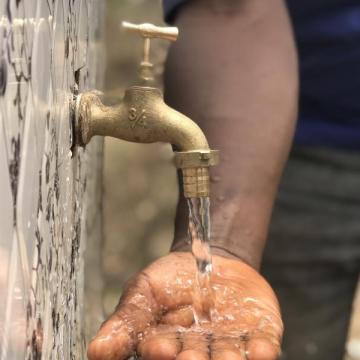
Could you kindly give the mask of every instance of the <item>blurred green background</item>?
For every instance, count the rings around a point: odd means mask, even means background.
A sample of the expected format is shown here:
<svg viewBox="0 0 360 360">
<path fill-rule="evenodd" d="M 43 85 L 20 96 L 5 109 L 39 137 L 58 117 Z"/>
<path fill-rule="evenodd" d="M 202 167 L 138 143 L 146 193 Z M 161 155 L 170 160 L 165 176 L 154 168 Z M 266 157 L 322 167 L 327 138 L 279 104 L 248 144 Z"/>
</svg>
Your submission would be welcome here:
<svg viewBox="0 0 360 360">
<path fill-rule="evenodd" d="M 156 144 L 146 145 L 130 143 L 115 139 L 105 138 L 104 190 L 104 243 L 103 258 L 105 287 L 104 306 L 106 315 L 111 313 L 118 302 L 122 286 L 127 279 L 155 258 L 166 253 L 170 246 L 173 234 L 173 223 L 178 193 L 176 171 L 171 163 L 172 151 L 168 144 Z M 140 37 L 122 32 L 119 24 L 124 20 L 139 23 L 146 22 L 162 24 L 161 0 L 107 0 L 105 27 L 106 33 L 107 66 L 105 76 L 105 92 L 109 102 L 115 102 L 122 97 L 124 89 L 136 81 L 138 67 L 142 52 L 142 41 Z M 161 75 L 168 45 L 166 41 L 152 40 L 152 60 L 156 65 L 155 70 L 159 77 L 159 82 L 161 86 Z"/>
</svg>

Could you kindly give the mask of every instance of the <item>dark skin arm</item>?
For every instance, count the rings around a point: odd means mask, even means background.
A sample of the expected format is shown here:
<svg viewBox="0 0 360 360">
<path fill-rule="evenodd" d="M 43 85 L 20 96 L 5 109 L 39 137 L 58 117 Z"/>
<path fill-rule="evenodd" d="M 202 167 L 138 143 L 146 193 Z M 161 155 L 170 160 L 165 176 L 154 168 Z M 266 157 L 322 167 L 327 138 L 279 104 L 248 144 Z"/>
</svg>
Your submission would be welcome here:
<svg viewBox="0 0 360 360">
<path fill-rule="evenodd" d="M 129 284 L 112 316 L 103 324 L 99 332 L 89 345 L 88 356 L 90 360 L 124 360 L 135 351 L 146 360 L 274 360 L 278 357 L 283 329 L 278 303 L 271 288 L 256 270 L 260 263 L 273 203 L 280 176 L 290 148 L 297 109 L 297 64 L 290 23 L 282 0 L 192 0 L 179 11 L 176 21 L 181 33 L 178 43 L 171 48 L 165 74 L 167 102 L 199 123 L 207 135 L 211 146 L 221 151 L 223 162 L 213 171 L 212 198 L 213 270 L 210 280 L 215 297 L 211 321 L 194 324 L 194 285 L 196 270 L 194 260 L 189 252 L 178 252 L 187 248 L 184 243 L 187 225 L 187 212 L 181 199 L 177 218 L 176 235 L 172 253 L 157 260 L 137 275 Z"/>
<path fill-rule="evenodd" d="M 180 29 L 180 38 L 170 49 L 165 74 L 166 102 L 196 121 L 204 131 L 212 148 L 220 150 L 222 160 L 218 166 L 212 169 L 211 207 L 212 211 L 212 237 L 213 251 L 228 256 L 235 255 L 258 270 L 260 264 L 277 187 L 292 140 L 297 111 L 297 58 L 289 20 L 283 0 L 262 1 L 199 0 L 191 1 L 178 12 L 175 23 Z M 185 242 L 188 217 L 185 201 L 180 199 L 173 250 L 186 249 Z"/>
</svg>

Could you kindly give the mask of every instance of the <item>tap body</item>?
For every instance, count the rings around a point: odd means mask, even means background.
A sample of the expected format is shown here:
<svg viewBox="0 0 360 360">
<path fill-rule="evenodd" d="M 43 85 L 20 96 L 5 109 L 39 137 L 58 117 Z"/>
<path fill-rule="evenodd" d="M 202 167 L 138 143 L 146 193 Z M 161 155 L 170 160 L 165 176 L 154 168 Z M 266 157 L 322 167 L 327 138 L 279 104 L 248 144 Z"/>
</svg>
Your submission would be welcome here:
<svg viewBox="0 0 360 360">
<path fill-rule="evenodd" d="M 208 167 L 217 163 L 218 159 L 218 152 L 210 149 L 206 137 L 197 124 L 187 117 L 165 104 L 162 94 L 159 89 L 146 86 L 132 86 L 126 90 L 123 100 L 116 106 L 105 106 L 98 95 L 93 92 L 83 93 L 77 101 L 76 112 L 76 139 L 78 144 L 84 146 L 96 135 L 109 136 L 128 141 L 140 143 L 166 142 L 174 145 L 177 150 L 175 154 L 175 163 L 177 167 L 182 169 L 185 197 L 200 197 L 209 196 L 209 190 L 210 184 Z"/>
<path fill-rule="evenodd" d="M 79 116 L 80 142 L 84 144 L 88 143 L 92 136 L 97 135 L 110 136 L 128 141 L 142 143 L 167 142 L 176 146 L 180 151 L 203 150 L 209 150 L 209 145 L 203 133 L 197 124 L 184 115 L 171 108 L 165 104 L 160 90 L 151 87 L 133 86 L 126 90 L 123 100 L 117 106 L 107 106 L 103 105 L 98 95 L 94 93 L 86 93 L 81 95 L 80 103 L 86 108 L 80 110 Z"/>
</svg>

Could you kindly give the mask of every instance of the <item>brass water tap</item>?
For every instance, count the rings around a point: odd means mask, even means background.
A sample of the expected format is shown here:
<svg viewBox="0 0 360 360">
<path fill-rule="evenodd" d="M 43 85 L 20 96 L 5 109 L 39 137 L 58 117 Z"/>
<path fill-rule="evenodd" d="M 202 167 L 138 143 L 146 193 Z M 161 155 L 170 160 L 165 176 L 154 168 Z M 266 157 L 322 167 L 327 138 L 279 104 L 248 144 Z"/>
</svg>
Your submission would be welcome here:
<svg viewBox="0 0 360 360">
<path fill-rule="evenodd" d="M 175 27 L 158 27 L 151 24 L 136 25 L 124 21 L 122 25 L 125 30 L 135 33 L 143 37 L 144 43 L 143 59 L 140 64 L 140 74 L 141 84 L 129 87 L 125 92 L 124 99 L 116 106 L 106 106 L 102 103 L 98 94 L 94 92 L 82 93 L 77 99 L 75 114 L 76 132 L 76 140 L 78 145 L 85 146 L 94 135 L 110 136 L 127 141 L 141 143 L 166 142 L 175 146 L 175 165 L 182 170 L 185 197 L 204 197 L 209 196 L 210 189 L 209 166 L 216 165 L 218 161 L 218 151 L 210 149 L 205 136 L 197 124 L 190 119 L 165 104 L 161 91 L 153 86 L 153 66 L 150 60 L 150 42 L 152 38 L 156 38 L 176 41 L 179 30 Z"/>
</svg>

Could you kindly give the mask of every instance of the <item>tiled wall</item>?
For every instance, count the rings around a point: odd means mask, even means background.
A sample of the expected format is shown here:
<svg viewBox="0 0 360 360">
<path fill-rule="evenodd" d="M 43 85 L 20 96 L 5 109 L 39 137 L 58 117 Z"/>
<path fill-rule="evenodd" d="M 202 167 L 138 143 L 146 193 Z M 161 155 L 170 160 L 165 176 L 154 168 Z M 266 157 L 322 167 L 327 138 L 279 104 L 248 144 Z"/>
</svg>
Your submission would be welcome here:
<svg viewBox="0 0 360 360">
<path fill-rule="evenodd" d="M 99 88 L 102 78 L 103 53 L 101 49 L 103 1 L 95 0 L 0 0 L 0 360 L 37 359 L 84 359 L 84 330 L 83 307 L 84 267 L 83 254 L 88 233 L 93 237 L 100 232 L 92 224 L 99 227 L 99 208 L 98 204 L 99 174 L 101 159 L 101 141 L 93 141 L 85 150 L 73 146 L 73 125 L 72 102 L 76 94 L 87 89 Z"/>
</svg>

